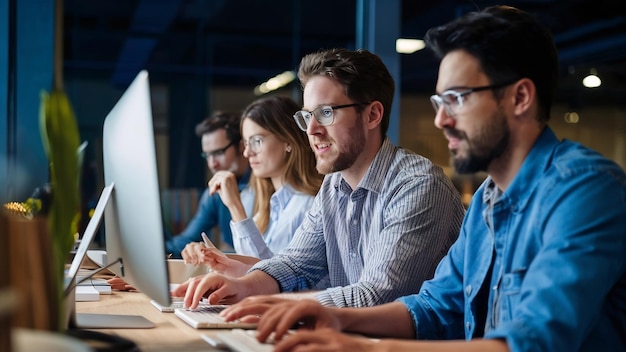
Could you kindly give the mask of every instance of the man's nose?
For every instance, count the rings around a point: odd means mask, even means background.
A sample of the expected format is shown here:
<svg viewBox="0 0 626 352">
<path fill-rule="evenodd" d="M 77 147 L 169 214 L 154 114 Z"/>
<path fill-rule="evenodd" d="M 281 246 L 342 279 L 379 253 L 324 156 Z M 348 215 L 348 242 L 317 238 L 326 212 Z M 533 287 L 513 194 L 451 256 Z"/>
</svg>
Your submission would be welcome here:
<svg viewBox="0 0 626 352">
<path fill-rule="evenodd" d="M 442 105 L 441 104 L 436 112 L 436 114 L 434 120 L 434 124 L 437 128 L 442 129 L 445 127 L 453 127 L 455 122 L 454 118 L 448 114 L 446 108 Z"/>
<path fill-rule="evenodd" d="M 207 157 L 207 162 L 209 166 L 216 169 L 218 168 L 220 164 L 217 158 L 213 157 L 214 156 L 211 156 Z"/>
</svg>

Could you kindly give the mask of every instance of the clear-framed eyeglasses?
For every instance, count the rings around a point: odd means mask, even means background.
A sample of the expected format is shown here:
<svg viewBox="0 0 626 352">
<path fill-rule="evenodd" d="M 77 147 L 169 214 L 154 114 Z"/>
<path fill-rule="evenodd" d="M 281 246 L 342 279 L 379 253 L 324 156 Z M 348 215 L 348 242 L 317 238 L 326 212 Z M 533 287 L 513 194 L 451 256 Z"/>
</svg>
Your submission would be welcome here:
<svg viewBox="0 0 626 352">
<path fill-rule="evenodd" d="M 251 137 L 248 140 L 244 140 L 244 146 L 254 153 L 260 153 L 262 149 L 263 145 L 263 141 L 267 138 L 273 137 L 271 136 L 273 135 L 265 136 L 256 135 Z"/>
<path fill-rule="evenodd" d="M 334 110 L 351 107 L 370 104 L 370 102 L 359 102 L 361 103 L 356 103 L 340 105 L 323 105 L 318 107 L 312 111 L 302 110 L 296 112 L 293 116 L 298 126 L 302 131 L 306 131 L 310 123 L 312 117 L 314 117 L 319 124 L 323 126 L 331 126 L 334 122 Z"/>
<path fill-rule="evenodd" d="M 235 144 L 235 142 L 231 141 L 228 145 L 222 148 L 213 151 L 207 152 L 201 152 L 201 154 L 200 154 L 202 158 L 207 160 L 212 157 L 215 158 L 219 158 L 223 157 L 228 149 L 229 148 Z"/>
<path fill-rule="evenodd" d="M 448 116 L 455 116 L 459 110 L 463 107 L 465 96 L 466 96 L 472 93 L 481 91 L 499 89 L 514 83 L 515 82 L 506 82 L 508 83 L 476 87 L 453 89 L 446 90 L 440 95 L 435 94 L 430 97 L 430 100 L 435 111 L 437 113 L 443 104 L 443 106 Z"/>
</svg>

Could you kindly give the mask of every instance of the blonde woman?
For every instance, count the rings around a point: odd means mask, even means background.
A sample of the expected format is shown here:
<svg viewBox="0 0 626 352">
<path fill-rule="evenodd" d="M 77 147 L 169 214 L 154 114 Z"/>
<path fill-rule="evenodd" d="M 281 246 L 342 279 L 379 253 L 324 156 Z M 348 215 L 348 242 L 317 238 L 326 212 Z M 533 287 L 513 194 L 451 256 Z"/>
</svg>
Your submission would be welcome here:
<svg viewBox="0 0 626 352">
<path fill-rule="evenodd" d="M 241 130 L 245 148 L 243 153 L 248 159 L 253 174 L 250 184 L 255 194 L 255 199 L 252 219 L 247 216 L 240 198 L 235 175 L 228 171 L 218 171 L 209 182 L 209 189 L 212 194 L 217 192 L 232 215 L 231 227 L 236 255 L 226 255 L 201 243 L 191 243 L 183 250 L 182 255 L 187 262 L 195 264 L 204 263 L 214 270 L 235 277 L 243 275 L 257 260 L 270 258 L 287 246 L 311 205 L 323 179 L 323 175 L 318 173 L 314 154 L 310 148 L 306 134 L 300 130 L 292 116 L 300 107 L 290 98 L 282 96 L 274 96 L 256 100 L 245 109 L 242 115 Z"/>
</svg>

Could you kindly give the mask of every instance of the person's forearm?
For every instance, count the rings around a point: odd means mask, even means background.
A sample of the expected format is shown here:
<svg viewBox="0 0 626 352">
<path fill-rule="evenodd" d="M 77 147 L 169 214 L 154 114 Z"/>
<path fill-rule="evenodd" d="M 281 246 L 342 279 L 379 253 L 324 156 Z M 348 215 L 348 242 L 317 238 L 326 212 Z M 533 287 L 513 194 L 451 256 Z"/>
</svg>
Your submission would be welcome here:
<svg viewBox="0 0 626 352">
<path fill-rule="evenodd" d="M 351 332 L 377 337 L 387 337 L 411 339 L 415 339 L 415 334 L 411 317 L 404 304 L 397 302 L 390 303 L 377 306 L 364 308 L 334 308 L 341 324 L 342 331 Z"/>
<path fill-rule="evenodd" d="M 256 295 L 275 294 L 281 292 L 277 281 L 272 277 L 264 272 L 259 270 L 255 270 L 241 277 L 241 280 L 245 282 L 245 292 L 242 293 L 244 297 L 247 297 Z"/>
<path fill-rule="evenodd" d="M 463 341 L 459 340 L 451 341 L 437 341 L 393 340 L 382 340 L 375 345 L 375 350 L 379 352 L 384 351 L 389 351 L 400 352 L 405 351 L 436 352 L 456 352 L 460 351 L 467 352 L 508 352 L 509 349 L 505 341 L 493 339 L 478 339 L 470 341 Z"/>
<path fill-rule="evenodd" d="M 234 222 L 238 222 L 246 219 L 247 215 L 243 206 L 240 200 L 238 198 L 237 201 L 230 205 L 228 207 L 231 217 Z"/>
</svg>

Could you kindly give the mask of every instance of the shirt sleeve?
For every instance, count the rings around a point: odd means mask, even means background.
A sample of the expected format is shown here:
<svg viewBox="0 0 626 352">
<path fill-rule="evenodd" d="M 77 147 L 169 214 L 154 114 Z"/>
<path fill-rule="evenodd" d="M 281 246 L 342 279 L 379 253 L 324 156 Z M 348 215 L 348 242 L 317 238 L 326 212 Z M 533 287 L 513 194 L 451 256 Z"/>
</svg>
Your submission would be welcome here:
<svg viewBox="0 0 626 352">
<path fill-rule="evenodd" d="M 167 254 L 171 253 L 173 258 L 182 258 L 181 252 L 188 243 L 193 242 L 198 242 L 202 241 L 201 234 L 202 231 L 210 231 L 217 223 L 217 217 L 219 201 L 219 196 L 216 194 L 212 196 L 209 193 L 207 188 L 203 193 L 200 200 L 197 212 L 181 233 L 168 239 L 165 244 Z"/>
<path fill-rule="evenodd" d="M 412 318 L 417 338 L 429 340 L 447 340 L 464 338 L 464 307 L 463 274 L 466 233 L 461 230 L 461 234 L 448 253 L 439 264 L 434 275 L 434 279 L 424 282 L 418 294 L 401 297 L 397 300 L 405 305 Z"/>
<path fill-rule="evenodd" d="M 230 225 L 233 236 L 233 242 L 236 253 L 248 256 L 251 256 L 262 259 L 267 259 L 273 257 L 274 254 L 267 245 L 252 218 L 247 218 L 238 222 L 231 221 Z"/>
</svg>

